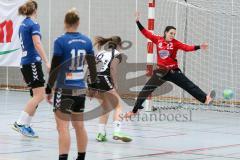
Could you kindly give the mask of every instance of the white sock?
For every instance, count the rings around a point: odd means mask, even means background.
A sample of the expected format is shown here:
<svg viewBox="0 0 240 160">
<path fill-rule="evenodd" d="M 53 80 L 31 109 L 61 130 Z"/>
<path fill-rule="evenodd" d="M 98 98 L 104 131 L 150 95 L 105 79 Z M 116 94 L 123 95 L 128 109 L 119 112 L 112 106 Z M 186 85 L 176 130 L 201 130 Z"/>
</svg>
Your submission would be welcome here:
<svg viewBox="0 0 240 160">
<path fill-rule="evenodd" d="M 22 111 L 19 118 L 17 122 L 17 124 L 22 125 L 30 126 L 31 120 L 32 120 L 32 116 L 28 116 L 30 115 L 26 112 L 24 111 Z"/>
<path fill-rule="evenodd" d="M 99 124 L 98 127 L 98 133 L 106 134 L 106 125 L 104 124 Z"/>
<path fill-rule="evenodd" d="M 121 121 L 114 121 L 113 124 L 114 132 L 120 132 L 121 130 Z"/>
</svg>

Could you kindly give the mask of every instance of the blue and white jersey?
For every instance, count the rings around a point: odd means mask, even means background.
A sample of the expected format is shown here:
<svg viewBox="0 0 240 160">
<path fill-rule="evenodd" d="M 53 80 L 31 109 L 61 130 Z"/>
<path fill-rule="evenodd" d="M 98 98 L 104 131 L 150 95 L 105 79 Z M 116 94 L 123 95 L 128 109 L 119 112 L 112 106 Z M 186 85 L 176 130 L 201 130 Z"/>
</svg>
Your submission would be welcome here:
<svg viewBox="0 0 240 160">
<path fill-rule="evenodd" d="M 23 53 L 21 61 L 21 65 L 24 65 L 33 63 L 37 62 L 41 62 L 41 58 L 35 48 L 34 45 L 33 41 L 32 36 L 37 35 L 39 35 L 41 38 L 40 28 L 39 24 L 33 21 L 31 18 L 28 17 L 24 19 L 19 29 L 19 37 L 21 42 L 22 52 Z"/>
<path fill-rule="evenodd" d="M 76 32 L 74 33 L 66 33 L 60 37 L 55 40 L 54 45 L 54 55 L 52 56 L 60 56 L 61 58 L 61 63 L 60 68 L 57 79 L 57 88 L 70 89 L 82 89 L 86 88 L 86 84 L 84 78 L 84 65 L 85 55 L 89 54 L 94 56 L 93 46 L 91 40 L 87 37 L 86 36 L 81 34 L 81 33 Z"/>
</svg>

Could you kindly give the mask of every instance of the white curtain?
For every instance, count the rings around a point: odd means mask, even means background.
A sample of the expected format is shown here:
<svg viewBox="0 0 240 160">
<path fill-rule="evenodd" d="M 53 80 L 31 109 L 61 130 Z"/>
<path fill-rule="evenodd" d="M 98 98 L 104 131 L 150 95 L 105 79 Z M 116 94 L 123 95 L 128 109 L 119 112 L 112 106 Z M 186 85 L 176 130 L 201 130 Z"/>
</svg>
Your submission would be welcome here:
<svg viewBox="0 0 240 160">
<path fill-rule="evenodd" d="M 18 16 L 18 9 L 22 4 L 26 2 L 26 0 L 0 0 L 0 66 L 3 66 L 16 67 L 20 66 L 20 60 L 22 55 L 20 43 L 19 39 L 18 34 L 19 27 L 24 17 L 20 16 Z"/>
</svg>

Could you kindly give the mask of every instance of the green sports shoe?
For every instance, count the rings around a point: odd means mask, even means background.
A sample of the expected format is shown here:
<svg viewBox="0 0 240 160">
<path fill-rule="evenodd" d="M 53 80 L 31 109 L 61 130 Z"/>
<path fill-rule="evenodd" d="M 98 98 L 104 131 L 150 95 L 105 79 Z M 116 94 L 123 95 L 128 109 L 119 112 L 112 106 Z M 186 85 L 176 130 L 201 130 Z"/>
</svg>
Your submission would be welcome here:
<svg viewBox="0 0 240 160">
<path fill-rule="evenodd" d="M 113 139 L 116 140 L 120 140 L 124 142 L 131 142 L 132 140 L 130 137 L 120 132 L 114 132 L 113 135 Z"/>
<path fill-rule="evenodd" d="M 102 133 L 98 133 L 96 139 L 98 142 L 106 142 L 107 141 L 106 134 L 104 136 Z"/>
</svg>

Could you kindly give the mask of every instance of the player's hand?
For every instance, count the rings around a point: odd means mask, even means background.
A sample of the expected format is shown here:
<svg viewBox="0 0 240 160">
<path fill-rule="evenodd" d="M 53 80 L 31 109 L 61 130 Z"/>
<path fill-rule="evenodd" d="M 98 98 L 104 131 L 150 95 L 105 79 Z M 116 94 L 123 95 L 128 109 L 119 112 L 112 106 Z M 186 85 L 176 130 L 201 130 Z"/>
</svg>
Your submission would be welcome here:
<svg viewBox="0 0 240 160">
<path fill-rule="evenodd" d="M 201 44 L 200 47 L 201 49 L 206 50 L 208 49 L 208 44 L 209 43 L 205 42 Z"/>
<path fill-rule="evenodd" d="M 135 13 L 136 21 L 139 21 L 140 17 L 140 12 L 136 11 L 138 12 Z"/>
<path fill-rule="evenodd" d="M 53 95 L 51 94 L 47 94 L 46 99 L 47 102 L 52 105 L 53 104 L 52 97 L 53 99 Z"/>
</svg>

